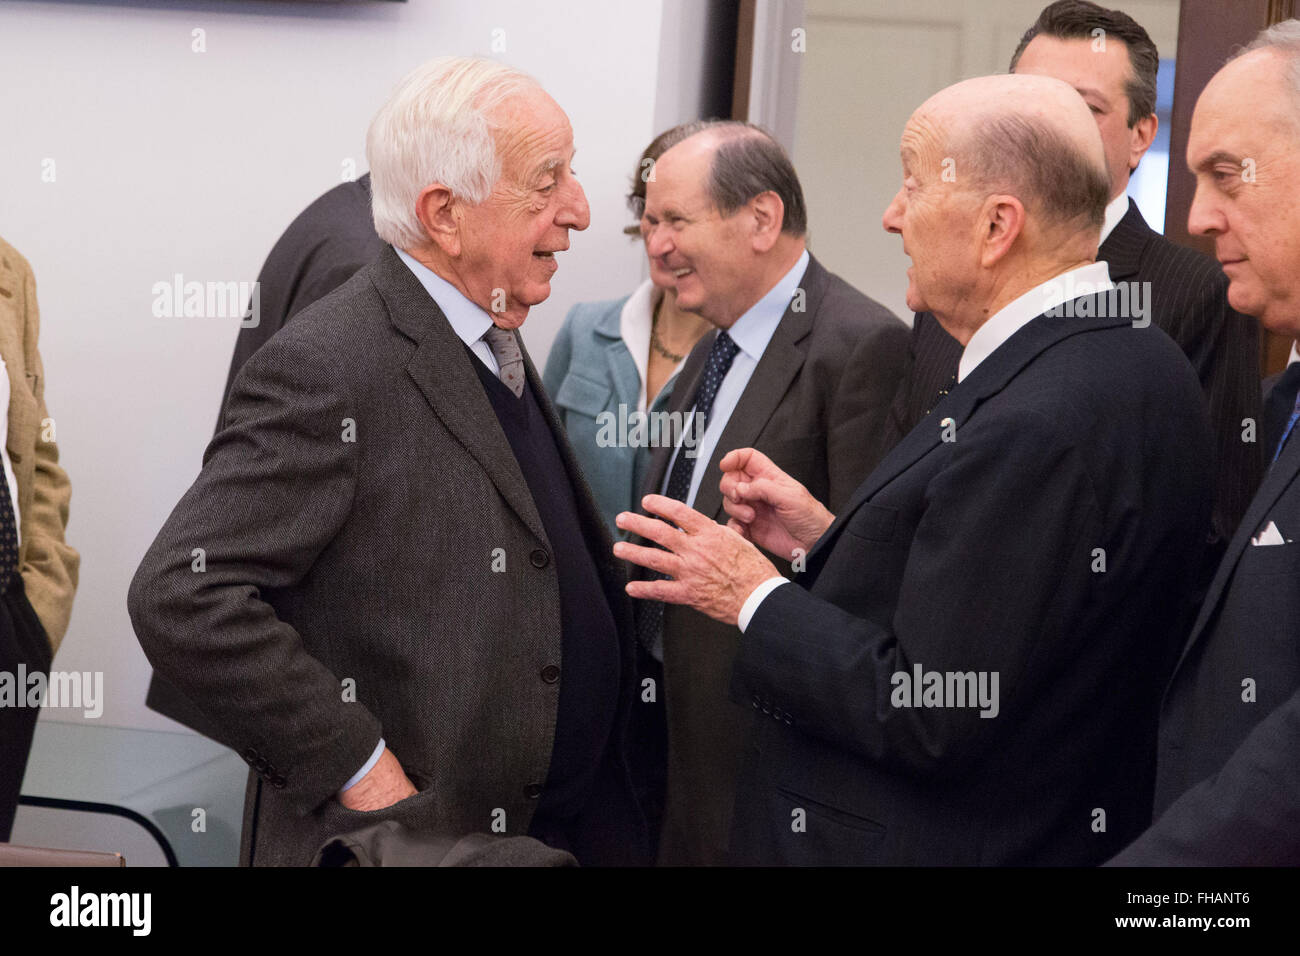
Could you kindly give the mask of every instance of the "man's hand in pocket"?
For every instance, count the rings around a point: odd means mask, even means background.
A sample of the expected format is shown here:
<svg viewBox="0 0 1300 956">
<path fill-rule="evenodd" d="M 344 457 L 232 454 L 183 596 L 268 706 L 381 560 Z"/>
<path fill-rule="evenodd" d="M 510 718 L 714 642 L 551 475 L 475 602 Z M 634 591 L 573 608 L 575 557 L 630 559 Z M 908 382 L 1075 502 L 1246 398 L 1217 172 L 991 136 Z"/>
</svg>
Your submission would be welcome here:
<svg viewBox="0 0 1300 956">
<path fill-rule="evenodd" d="M 380 758 L 365 776 L 351 787 L 340 794 L 338 799 L 345 808 L 358 811 L 374 811 L 383 809 L 415 794 L 417 790 L 404 772 L 398 760 L 391 750 L 385 748 Z"/>
</svg>

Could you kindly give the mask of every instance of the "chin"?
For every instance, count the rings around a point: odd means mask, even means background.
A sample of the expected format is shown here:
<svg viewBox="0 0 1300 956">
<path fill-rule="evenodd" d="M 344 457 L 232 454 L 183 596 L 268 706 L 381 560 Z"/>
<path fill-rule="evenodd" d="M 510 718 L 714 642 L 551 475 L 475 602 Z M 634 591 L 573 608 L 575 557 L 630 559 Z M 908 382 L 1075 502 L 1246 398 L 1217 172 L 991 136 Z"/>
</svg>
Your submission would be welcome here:
<svg viewBox="0 0 1300 956">
<path fill-rule="evenodd" d="M 1230 280 L 1227 296 L 1228 304 L 1236 311 L 1242 314 L 1255 317 L 1264 325 L 1271 328 L 1266 314 L 1265 301 L 1251 289 L 1246 288 L 1240 280 Z"/>
</svg>

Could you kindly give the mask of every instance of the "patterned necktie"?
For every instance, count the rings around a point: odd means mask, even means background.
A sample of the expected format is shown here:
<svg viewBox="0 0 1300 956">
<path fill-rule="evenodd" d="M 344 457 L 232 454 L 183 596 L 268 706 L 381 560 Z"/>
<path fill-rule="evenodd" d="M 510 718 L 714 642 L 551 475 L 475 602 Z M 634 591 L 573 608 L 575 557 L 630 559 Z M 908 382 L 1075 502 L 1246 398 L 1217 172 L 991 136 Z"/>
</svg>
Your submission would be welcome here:
<svg viewBox="0 0 1300 956">
<path fill-rule="evenodd" d="M 955 369 L 949 380 L 938 393 L 925 412 L 926 417 L 930 414 L 934 407 L 938 405 L 949 393 L 957 385 L 957 372 Z"/>
<path fill-rule="evenodd" d="M 0 594 L 6 593 L 19 573 L 19 549 L 14 508 L 5 471 L 0 466 Z"/>
<path fill-rule="evenodd" d="M 694 410 L 689 427 L 692 439 L 691 450 L 698 449 L 710 416 L 718 390 L 740 348 L 724 329 L 718 335 L 709 354 L 695 399 Z M 678 449 L 666 490 L 666 496 L 685 502 L 689 494 L 696 457 L 686 454 L 687 447 L 684 440 Z M 645 602 L 638 619 L 638 635 L 645 647 L 652 648 L 657 644 L 662 630 L 663 604 L 657 601 Z M 662 580 L 666 576 L 658 572 L 646 571 L 645 580 Z"/>
<path fill-rule="evenodd" d="M 522 396 L 525 383 L 525 376 L 522 352 L 517 339 L 513 331 L 501 328 L 494 324 L 483 336 L 499 366 L 499 378 L 518 398 Z"/>
</svg>

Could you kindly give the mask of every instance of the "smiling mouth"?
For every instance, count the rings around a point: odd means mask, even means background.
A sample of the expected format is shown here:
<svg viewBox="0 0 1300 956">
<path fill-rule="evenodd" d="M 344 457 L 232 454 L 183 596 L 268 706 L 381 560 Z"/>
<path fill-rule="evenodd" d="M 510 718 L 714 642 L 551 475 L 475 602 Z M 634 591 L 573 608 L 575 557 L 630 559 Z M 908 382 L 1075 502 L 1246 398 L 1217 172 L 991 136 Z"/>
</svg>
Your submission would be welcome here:
<svg viewBox="0 0 1300 956">
<path fill-rule="evenodd" d="M 554 251 L 535 252 L 531 255 L 536 258 L 543 259 L 554 259 Z"/>
<path fill-rule="evenodd" d="M 672 273 L 675 279 L 679 279 L 687 275 L 691 274 L 694 270 L 688 267 L 689 268 L 684 268 L 672 270 Z"/>
</svg>

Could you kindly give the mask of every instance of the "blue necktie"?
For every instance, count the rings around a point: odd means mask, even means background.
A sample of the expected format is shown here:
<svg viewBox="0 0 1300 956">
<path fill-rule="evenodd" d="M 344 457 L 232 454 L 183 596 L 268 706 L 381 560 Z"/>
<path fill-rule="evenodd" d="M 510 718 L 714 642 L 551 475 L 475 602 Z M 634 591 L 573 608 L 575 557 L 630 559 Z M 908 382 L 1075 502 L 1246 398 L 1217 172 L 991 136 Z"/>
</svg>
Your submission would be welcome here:
<svg viewBox="0 0 1300 956">
<path fill-rule="evenodd" d="M 1285 427 L 1272 460 L 1275 463 L 1287 439 L 1300 417 L 1300 394 L 1297 394 L 1296 401 L 1288 421 Z"/>
<path fill-rule="evenodd" d="M 698 450 L 719 388 L 740 348 L 725 330 L 721 330 L 711 349 L 696 395 L 691 423 L 692 450 Z M 679 446 L 666 489 L 666 496 L 685 502 L 688 496 L 697 458 L 686 454 L 687 449 L 684 443 Z M 662 629 L 663 603 L 656 601 L 646 601 L 638 617 L 638 635 L 646 649 L 654 646 Z M 657 580 L 666 577 L 658 572 L 646 571 L 645 580 Z"/>
</svg>

